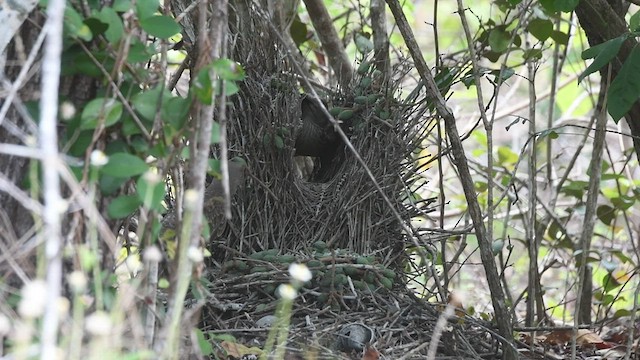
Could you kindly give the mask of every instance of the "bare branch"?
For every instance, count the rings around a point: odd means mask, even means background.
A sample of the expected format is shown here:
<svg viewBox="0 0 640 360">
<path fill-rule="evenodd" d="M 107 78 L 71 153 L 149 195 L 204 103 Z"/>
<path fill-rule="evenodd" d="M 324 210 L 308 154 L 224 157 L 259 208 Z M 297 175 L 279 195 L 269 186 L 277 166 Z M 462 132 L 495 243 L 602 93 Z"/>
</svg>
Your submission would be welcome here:
<svg viewBox="0 0 640 360">
<path fill-rule="evenodd" d="M 345 87 L 348 85 L 353 75 L 353 69 L 343 46 L 337 33 L 333 25 L 332 20 L 322 0 L 304 0 L 305 5 L 309 14 L 314 27 L 317 31 L 318 35 L 329 60 L 330 65 L 337 76 L 339 84 Z"/>
<path fill-rule="evenodd" d="M 58 299 L 61 293 L 62 272 L 61 235 L 60 213 L 62 202 L 58 166 L 60 159 L 58 152 L 57 122 L 58 104 L 58 91 L 60 78 L 63 25 L 63 20 L 65 5 L 65 0 L 50 0 L 47 10 L 47 21 L 42 32 L 47 33 L 42 65 L 42 97 L 40 103 L 41 112 L 39 128 L 40 132 L 39 140 L 43 155 L 42 163 L 43 175 L 43 191 L 44 205 L 43 220 L 44 224 L 43 235 L 46 240 L 45 249 L 45 255 L 47 262 L 47 270 L 46 277 L 48 298 L 43 318 L 41 348 L 41 359 L 45 360 L 56 352 L 60 315 L 58 307 Z"/>
</svg>

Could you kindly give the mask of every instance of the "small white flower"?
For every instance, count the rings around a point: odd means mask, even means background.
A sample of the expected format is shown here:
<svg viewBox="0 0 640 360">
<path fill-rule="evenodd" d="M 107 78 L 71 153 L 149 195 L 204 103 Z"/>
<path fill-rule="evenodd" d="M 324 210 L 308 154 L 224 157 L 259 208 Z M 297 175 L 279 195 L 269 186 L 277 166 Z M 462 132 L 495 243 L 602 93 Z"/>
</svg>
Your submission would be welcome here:
<svg viewBox="0 0 640 360">
<path fill-rule="evenodd" d="M 58 199 L 58 201 L 54 203 L 56 210 L 61 214 L 63 214 L 67 212 L 69 208 L 70 203 L 67 200 L 63 199 Z"/>
<path fill-rule="evenodd" d="M 160 250 L 157 246 L 153 245 L 144 250 L 143 257 L 144 261 L 147 262 L 158 263 L 162 261 L 163 257 L 163 256 Z"/>
<path fill-rule="evenodd" d="M 47 290 L 45 282 L 41 280 L 35 280 L 25 284 L 21 291 L 22 297 L 18 306 L 18 312 L 22 317 L 31 319 L 41 316 L 44 312 L 47 301 Z"/>
<path fill-rule="evenodd" d="M 86 288 L 87 284 L 87 278 L 83 272 L 79 271 L 74 271 L 68 275 L 67 279 L 70 287 L 76 294 L 84 292 Z"/>
<path fill-rule="evenodd" d="M 281 298 L 289 300 L 293 300 L 295 299 L 297 295 L 297 291 L 296 290 L 292 285 L 288 284 L 280 284 L 277 290 L 278 294 Z"/>
<path fill-rule="evenodd" d="M 112 327 L 112 322 L 108 314 L 102 311 L 97 311 L 87 317 L 85 326 L 87 331 L 94 336 L 107 336 L 110 334 Z"/>
<path fill-rule="evenodd" d="M 306 265 L 303 264 L 293 263 L 289 266 L 288 270 L 290 275 L 296 280 L 304 283 L 310 281 L 312 277 L 312 273 L 311 272 Z"/>
<path fill-rule="evenodd" d="M 90 154 L 90 159 L 91 165 L 98 167 L 101 167 L 107 164 L 109 160 L 108 156 L 103 152 L 99 150 L 95 150 Z"/>
<path fill-rule="evenodd" d="M 150 185 L 154 185 L 158 184 L 161 180 L 161 179 L 160 175 L 152 171 L 148 171 L 143 175 L 143 179 Z"/>
<path fill-rule="evenodd" d="M 0 314 L 0 338 L 7 335 L 11 330 L 11 323 L 8 317 L 2 314 Z"/>
<path fill-rule="evenodd" d="M 192 247 L 189 247 L 187 255 L 190 260 L 195 263 L 199 263 L 203 261 L 204 259 L 204 255 L 202 251 L 198 248 L 194 246 L 190 246 Z"/>
<path fill-rule="evenodd" d="M 34 147 L 38 146 L 38 141 L 36 137 L 34 136 L 28 135 L 30 136 L 26 136 L 24 140 L 25 145 L 29 146 L 30 147 Z"/>
<path fill-rule="evenodd" d="M 197 190 L 189 189 L 185 191 L 184 196 L 184 208 L 187 209 L 191 210 L 195 209 L 197 200 L 198 198 L 198 194 Z"/>
<path fill-rule="evenodd" d="M 58 308 L 58 312 L 61 318 L 63 318 L 67 316 L 69 312 L 71 305 L 69 300 L 65 297 L 59 297 L 57 302 Z"/>
<path fill-rule="evenodd" d="M 64 101 L 60 106 L 60 114 L 62 119 L 65 120 L 69 120 L 75 116 L 76 112 L 76 108 L 72 103 L 68 101 Z"/>
</svg>

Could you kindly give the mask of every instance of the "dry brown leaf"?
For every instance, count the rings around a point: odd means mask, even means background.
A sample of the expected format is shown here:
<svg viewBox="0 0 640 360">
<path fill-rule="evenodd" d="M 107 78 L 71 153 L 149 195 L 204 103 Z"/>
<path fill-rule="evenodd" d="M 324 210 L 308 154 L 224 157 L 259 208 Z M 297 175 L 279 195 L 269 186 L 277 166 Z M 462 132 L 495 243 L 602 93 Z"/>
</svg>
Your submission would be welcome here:
<svg viewBox="0 0 640 360">
<path fill-rule="evenodd" d="M 367 345 L 363 353 L 362 360 L 377 360 L 381 357 L 380 356 L 379 352 L 373 347 L 369 345 Z"/>
<path fill-rule="evenodd" d="M 592 346 L 596 344 L 599 344 L 603 342 L 599 335 L 587 329 L 578 329 L 576 342 L 581 346 Z"/>
<path fill-rule="evenodd" d="M 552 345 L 562 345 L 567 343 L 571 341 L 572 333 L 572 329 L 567 329 L 563 330 L 556 330 L 551 332 L 547 334 L 545 339 L 541 342 Z"/>
</svg>

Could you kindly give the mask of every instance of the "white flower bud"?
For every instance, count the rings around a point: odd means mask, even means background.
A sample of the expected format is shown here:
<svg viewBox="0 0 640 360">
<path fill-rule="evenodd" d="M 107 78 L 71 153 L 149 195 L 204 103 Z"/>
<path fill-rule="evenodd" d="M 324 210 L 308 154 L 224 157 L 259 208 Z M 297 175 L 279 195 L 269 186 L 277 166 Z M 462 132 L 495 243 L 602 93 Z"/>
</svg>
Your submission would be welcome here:
<svg viewBox="0 0 640 360">
<path fill-rule="evenodd" d="M 30 319 L 36 318 L 42 315 L 44 312 L 47 301 L 47 290 L 45 282 L 41 280 L 35 280 L 25 284 L 21 291 L 21 299 L 18 306 L 18 312 L 22 317 Z"/>
<path fill-rule="evenodd" d="M 311 272 L 306 265 L 303 264 L 293 263 L 289 266 L 288 270 L 291 276 L 296 280 L 304 283 L 305 282 L 309 281 L 312 277 L 312 273 Z"/>
<path fill-rule="evenodd" d="M 90 161 L 91 165 L 98 167 L 101 167 L 107 164 L 109 160 L 108 156 L 103 152 L 99 150 L 95 150 L 91 153 L 90 157 Z"/>
<path fill-rule="evenodd" d="M 147 262 L 158 263 L 162 261 L 163 257 L 162 253 L 158 247 L 154 245 L 152 245 L 145 249 L 143 254 L 143 258 L 145 262 Z"/>
<path fill-rule="evenodd" d="M 204 259 L 204 255 L 202 251 L 198 248 L 194 246 L 190 246 L 192 247 L 189 247 L 187 255 L 190 260 L 195 263 L 199 263 L 203 261 Z"/>
<path fill-rule="evenodd" d="M 297 295 L 297 291 L 296 290 L 292 285 L 288 284 L 280 284 L 277 290 L 278 294 L 281 298 L 289 300 L 293 300 L 295 299 Z"/>
<path fill-rule="evenodd" d="M 0 314 L 0 338 L 6 336 L 11 330 L 11 323 L 8 317 L 2 314 Z"/>
<path fill-rule="evenodd" d="M 94 336 L 109 336 L 112 329 L 112 321 L 107 313 L 101 311 L 97 311 L 87 317 L 85 325 L 87 332 Z"/>
<path fill-rule="evenodd" d="M 60 114 L 62 119 L 65 120 L 69 120 L 75 116 L 76 112 L 76 108 L 72 103 L 68 101 L 64 101 L 60 106 Z"/>
<path fill-rule="evenodd" d="M 68 275 L 67 279 L 70 287 L 73 292 L 77 294 L 82 293 L 86 290 L 87 282 L 87 278 L 83 272 L 79 271 L 74 271 Z"/>
</svg>

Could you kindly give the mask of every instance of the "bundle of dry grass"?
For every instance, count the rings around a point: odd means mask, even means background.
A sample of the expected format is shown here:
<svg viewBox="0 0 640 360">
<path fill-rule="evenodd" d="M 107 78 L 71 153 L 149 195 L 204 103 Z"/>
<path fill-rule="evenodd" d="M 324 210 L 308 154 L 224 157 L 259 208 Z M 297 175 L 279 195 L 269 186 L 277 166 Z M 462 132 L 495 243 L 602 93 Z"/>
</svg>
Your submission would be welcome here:
<svg viewBox="0 0 640 360">
<path fill-rule="evenodd" d="M 429 133 L 424 116 L 426 107 L 419 102 L 403 103 L 394 98 L 396 86 L 404 79 L 395 78 L 386 86 L 371 84 L 363 88 L 376 75 L 373 69 L 363 71 L 352 81 L 353 87 L 334 93 L 325 92 L 328 109 L 352 109 L 352 116 L 342 121 L 341 127 L 368 169 L 359 162 L 352 150 L 343 144 L 338 149 L 330 167 L 324 167 L 322 176 L 301 177 L 294 160 L 296 135 L 301 126 L 301 102 L 300 87 L 289 58 L 268 26 L 255 16 L 253 26 L 259 30 L 257 36 L 239 36 L 232 46 L 233 58 L 244 65 L 247 75 L 240 92 L 231 99 L 228 137 L 231 151 L 247 160 L 249 174 L 245 189 L 241 189 L 231 226 L 232 231 L 224 239 L 224 248 L 233 249 L 245 254 L 264 249 L 276 249 L 290 253 L 308 251 L 313 243 L 323 240 L 331 249 L 345 249 L 360 254 L 381 253 L 382 258 L 394 258 L 402 254 L 408 234 L 404 233 L 399 223 L 407 224 L 417 211 L 407 200 L 416 189 L 413 155 Z M 371 175 L 400 216 L 395 216 L 372 180 Z M 225 255 L 213 254 L 218 259 L 235 256 L 236 252 Z M 372 101 L 362 101 L 367 95 Z"/>
</svg>

